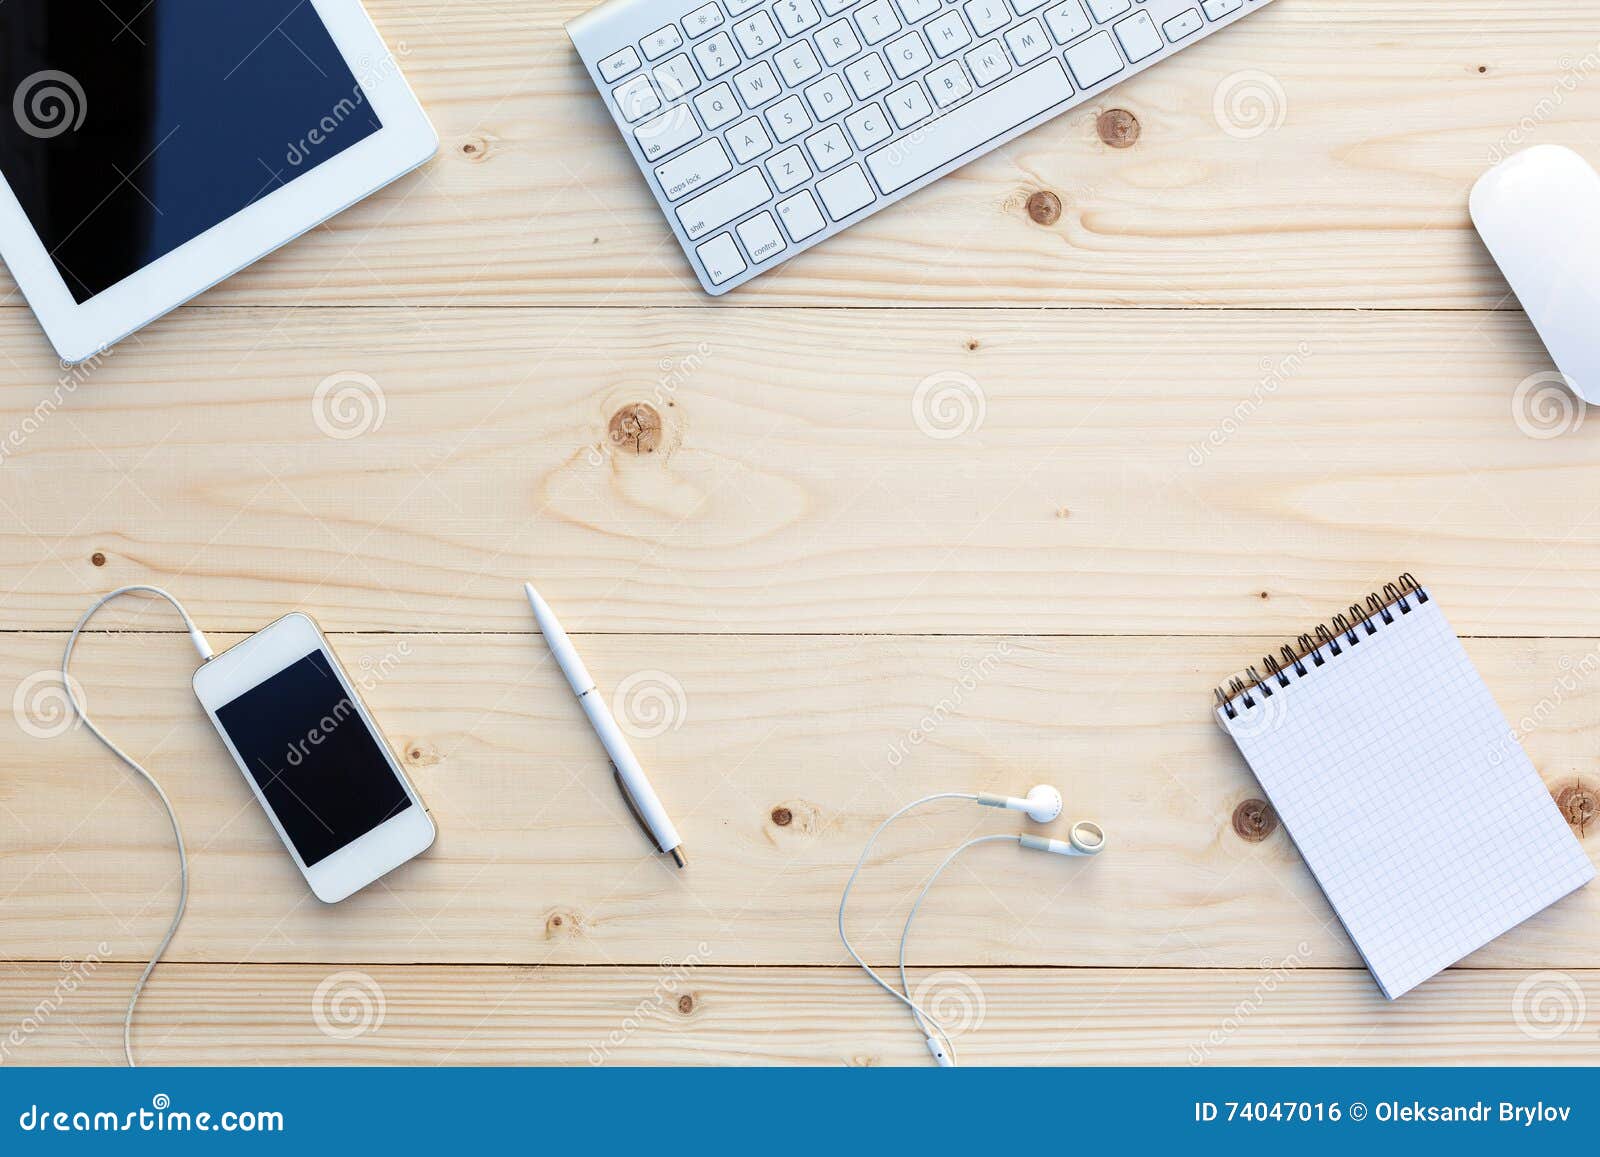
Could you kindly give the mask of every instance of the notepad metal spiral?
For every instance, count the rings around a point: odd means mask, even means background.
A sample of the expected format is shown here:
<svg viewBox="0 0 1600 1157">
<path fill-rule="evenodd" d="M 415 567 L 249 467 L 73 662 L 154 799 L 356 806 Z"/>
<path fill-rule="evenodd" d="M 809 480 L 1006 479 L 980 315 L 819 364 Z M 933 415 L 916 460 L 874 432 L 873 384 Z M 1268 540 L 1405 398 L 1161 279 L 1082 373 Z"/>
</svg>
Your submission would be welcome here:
<svg viewBox="0 0 1600 1157">
<path fill-rule="evenodd" d="M 1350 605 L 1348 613 L 1334 615 L 1330 623 L 1319 624 L 1313 633 L 1301 633 L 1294 645 L 1284 644 L 1279 650 L 1280 658 L 1269 653 L 1261 661 L 1267 672 L 1264 678 L 1255 666 L 1247 667 L 1245 677 L 1233 677 L 1227 685 L 1214 688 L 1219 710 L 1230 719 L 1238 718 L 1241 712 L 1233 707 L 1232 700 L 1241 697 L 1246 711 L 1258 705 L 1252 691 L 1259 691 L 1261 700 L 1273 697 L 1272 682 L 1281 688 L 1290 686 L 1290 673 L 1303 678 L 1308 672 L 1307 659 L 1313 667 L 1326 665 L 1321 649 L 1327 647 L 1331 656 L 1342 655 L 1341 636 L 1352 649 L 1361 642 L 1357 627 L 1364 627 L 1367 637 L 1377 633 L 1379 620 L 1384 624 L 1393 623 L 1395 616 L 1391 608 L 1398 606 L 1400 615 L 1411 613 L 1408 597 L 1415 595 L 1418 606 L 1427 603 L 1429 597 L 1411 573 L 1406 571 L 1395 583 L 1385 584 L 1381 591 L 1368 594 L 1365 611 L 1359 603 Z"/>
</svg>

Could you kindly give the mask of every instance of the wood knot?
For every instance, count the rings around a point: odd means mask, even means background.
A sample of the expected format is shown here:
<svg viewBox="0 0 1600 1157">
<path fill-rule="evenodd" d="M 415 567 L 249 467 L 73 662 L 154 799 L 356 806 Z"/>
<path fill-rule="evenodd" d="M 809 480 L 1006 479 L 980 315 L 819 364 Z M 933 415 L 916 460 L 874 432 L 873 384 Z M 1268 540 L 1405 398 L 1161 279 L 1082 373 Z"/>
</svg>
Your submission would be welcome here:
<svg viewBox="0 0 1600 1157">
<path fill-rule="evenodd" d="M 460 153 L 466 159 L 475 163 L 480 163 L 488 157 L 490 151 L 488 141 L 481 137 L 476 136 L 467 138 L 460 146 Z"/>
<path fill-rule="evenodd" d="M 695 1002 L 693 996 L 689 994 L 685 994 L 680 996 L 677 1002 L 677 1008 L 680 1014 L 685 1015 L 689 1015 L 693 1010 L 695 1006 Z"/>
<path fill-rule="evenodd" d="M 648 403 L 639 402 L 623 406 L 612 415 L 608 427 L 609 437 L 612 444 L 636 454 L 651 454 L 660 446 L 662 435 L 662 418 L 658 410 Z"/>
<path fill-rule="evenodd" d="M 1141 132 L 1140 123 L 1131 112 L 1121 108 L 1108 110 L 1100 114 L 1096 121 L 1097 132 L 1102 142 L 1113 148 L 1124 149 L 1133 146 L 1139 139 Z"/>
<path fill-rule="evenodd" d="M 1271 836 L 1278 826 L 1278 819 L 1272 806 L 1266 801 L 1258 799 L 1248 799 L 1238 805 L 1232 815 L 1232 828 L 1239 837 L 1249 842 L 1259 842 Z"/>
<path fill-rule="evenodd" d="M 1592 789 L 1580 782 L 1575 783 L 1560 790 L 1555 796 L 1556 803 L 1566 820 L 1576 831 L 1580 837 L 1585 836 L 1590 825 L 1600 819 L 1600 796 Z"/>
<path fill-rule="evenodd" d="M 1031 220 L 1040 225 L 1047 226 L 1055 224 L 1060 218 L 1062 210 L 1061 200 L 1055 193 L 1047 190 L 1042 190 L 1032 194 L 1026 204 L 1026 210 Z"/>
<path fill-rule="evenodd" d="M 92 565 L 96 567 L 102 567 L 107 563 L 106 555 L 102 552 L 97 551 L 92 554 L 90 561 Z"/>
<path fill-rule="evenodd" d="M 436 765 L 442 761 L 442 757 L 433 745 L 421 740 L 414 740 L 404 745 L 404 750 L 406 761 L 413 766 L 423 767 Z"/>
<path fill-rule="evenodd" d="M 576 936 L 581 932 L 582 927 L 580 919 L 572 913 L 558 910 L 553 912 L 546 918 L 546 938 L 551 939 L 564 936 Z"/>
<path fill-rule="evenodd" d="M 781 827 L 787 827 L 793 822 L 793 813 L 789 808 L 780 806 L 773 809 L 771 813 L 771 819 L 774 824 Z"/>
<path fill-rule="evenodd" d="M 1265 600 L 1269 599 L 1269 592 L 1264 590 L 1259 593 L 1260 599 Z"/>
<path fill-rule="evenodd" d="M 966 343 L 966 348 L 969 352 L 973 352 L 979 349 L 980 343 L 978 339 L 969 339 Z"/>
</svg>

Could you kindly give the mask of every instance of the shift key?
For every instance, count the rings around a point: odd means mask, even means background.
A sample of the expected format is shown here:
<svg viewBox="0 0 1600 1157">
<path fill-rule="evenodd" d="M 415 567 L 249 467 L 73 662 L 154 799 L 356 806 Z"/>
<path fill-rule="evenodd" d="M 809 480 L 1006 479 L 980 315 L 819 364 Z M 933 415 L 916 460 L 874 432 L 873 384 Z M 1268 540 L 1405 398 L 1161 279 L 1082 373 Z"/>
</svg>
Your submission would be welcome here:
<svg viewBox="0 0 1600 1157">
<path fill-rule="evenodd" d="M 686 202 L 676 210 L 689 239 L 697 239 L 771 200 L 772 194 L 759 169 L 751 168 L 718 186 Z"/>
</svg>

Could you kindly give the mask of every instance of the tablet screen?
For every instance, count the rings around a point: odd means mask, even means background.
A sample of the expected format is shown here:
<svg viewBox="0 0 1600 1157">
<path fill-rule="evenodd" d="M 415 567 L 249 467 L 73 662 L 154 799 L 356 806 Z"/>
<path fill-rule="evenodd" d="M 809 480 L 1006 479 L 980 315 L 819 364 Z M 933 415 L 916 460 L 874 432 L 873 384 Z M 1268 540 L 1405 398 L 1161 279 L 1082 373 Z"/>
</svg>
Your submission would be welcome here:
<svg viewBox="0 0 1600 1157">
<path fill-rule="evenodd" d="M 309 0 L 0 0 L 0 129 L 0 168 L 76 301 L 82 303 L 379 130 L 382 124 Z"/>
</svg>

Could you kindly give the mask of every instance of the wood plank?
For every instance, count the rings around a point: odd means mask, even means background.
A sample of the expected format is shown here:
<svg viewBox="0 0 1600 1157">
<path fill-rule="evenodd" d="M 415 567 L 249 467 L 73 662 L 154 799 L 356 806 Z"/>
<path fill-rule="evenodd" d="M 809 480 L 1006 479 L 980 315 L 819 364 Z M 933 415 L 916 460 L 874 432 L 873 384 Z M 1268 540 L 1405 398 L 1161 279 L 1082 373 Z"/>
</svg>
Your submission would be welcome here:
<svg viewBox="0 0 1600 1157">
<path fill-rule="evenodd" d="M 1506 146 L 1554 140 L 1587 149 L 1600 108 L 1590 5 L 1580 0 L 1511 7 L 1483 0 L 1401 10 L 1379 0 L 1296 0 L 1271 7 L 982 160 L 732 296 L 729 307 L 778 304 L 1293 305 L 1495 308 L 1506 291 L 1469 227 L 1465 197 L 1472 181 Z M 698 304 L 704 300 L 561 29 L 589 0 L 520 5 L 443 5 L 431 0 L 374 0 L 368 7 L 443 137 L 440 155 L 425 168 L 204 296 L 205 304 Z M 1096 116 L 1109 107 L 1131 111 L 1142 130 L 1133 148 L 1110 149 L 1095 131 Z M 1034 225 L 1025 204 L 1035 191 L 1056 192 L 1065 208 L 1053 226 Z M 194 310 L 185 310 L 155 329 L 196 349 Z M 1252 95 L 1265 101 L 1267 121 L 1252 120 Z M 1234 97 L 1243 113 L 1218 116 Z"/>
<path fill-rule="evenodd" d="M 148 1065 L 290 1064 L 725 1064 L 928 1065 L 920 1038 L 900 1008 L 852 969 L 747 969 L 679 959 L 651 968 L 380 967 L 330 970 L 329 966 L 175 966 L 158 970 L 141 1004 L 134 1037 L 138 1058 Z M 941 1008 L 966 1064 L 1357 1064 L 1361 1065 L 1584 1064 L 1593 1061 L 1595 1024 L 1572 1003 L 1574 993 L 1600 1004 L 1600 972 L 1543 973 L 1453 970 L 1394 1003 L 1383 1000 L 1364 973 L 1271 964 L 1239 971 L 1150 969 L 914 970 L 911 985 Z M 0 1060 L 25 1065 L 120 1065 L 122 1018 L 133 965 L 0 965 L 0 1030 L 18 1026 L 15 1044 L 0 1034 Z"/>
<path fill-rule="evenodd" d="M 611 631 L 1297 634 L 1407 568 L 1431 583 L 1462 633 L 1591 635 L 1600 616 L 1594 423 L 1547 439 L 1517 385 L 1550 364 L 1522 315 L 1176 312 L 905 311 L 894 317 L 847 312 L 700 310 L 632 311 L 627 322 L 564 310 L 208 311 L 194 319 L 200 342 L 160 334 L 125 348 L 68 388 L 48 385 L 61 371 L 36 351 L 0 373 L 0 580 L 6 627 L 64 629 L 95 592 L 127 581 L 170 584 L 209 628 L 249 629 L 300 605 L 339 629 L 528 630 L 519 584 L 534 575 L 573 627 Z M 621 432 L 637 403 L 653 405 L 663 428 L 651 452 Z M 0 316 L 0 346 L 32 322 Z"/>
<path fill-rule="evenodd" d="M 841 964 L 846 958 L 834 928 L 840 888 L 872 829 L 902 802 L 941 789 L 1020 793 L 1037 781 L 1055 782 L 1068 800 L 1065 819 L 1097 818 L 1110 834 L 1110 850 L 1096 861 L 1069 861 L 1006 847 L 977 848 L 942 881 L 918 924 L 911 959 L 927 965 L 1256 966 L 1298 950 L 1309 967 L 1357 966 L 1355 954 L 1284 834 L 1249 843 L 1233 830 L 1233 810 L 1260 790 L 1208 711 L 1212 680 L 1265 648 L 1263 639 L 586 636 L 581 645 L 597 680 L 642 735 L 637 745 L 685 838 L 691 866 L 681 874 L 649 852 L 613 790 L 603 758 L 541 643 L 525 636 L 338 636 L 336 646 L 405 759 L 441 830 L 432 852 L 334 908 L 313 900 L 187 691 L 188 641 L 178 634 L 93 636 L 76 671 L 97 721 L 149 764 L 173 796 L 187 830 L 194 880 L 188 918 L 172 950 L 176 961 L 641 964 L 697 953 L 720 964 Z M 0 658 L 0 685 L 40 739 L 15 726 L 0 752 L 0 898 L 7 958 L 142 960 L 165 927 L 176 892 L 170 833 L 155 801 L 80 730 L 50 736 L 48 672 L 59 659 L 60 635 L 11 634 Z M 1594 640 L 1468 640 L 1468 647 L 1554 792 L 1581 781 L 1594 793 L 1593 752 L 1600 741 L 1600 643 Z M 851 901 L 850 928 L 871 959 L 893 960 L 904 911 L 941 854 L 977 831 L 1017 832 L 1017 818 L 955 802 L 909 818 L 885 837 Z M 1600 946 L 1600 888 L 1585 888 L 1470 958 L 1474 966 L 1571 968 L 1591 965 Z M 1594 855 L 1600 824 L 1583 833 Z"/>
</svg>

